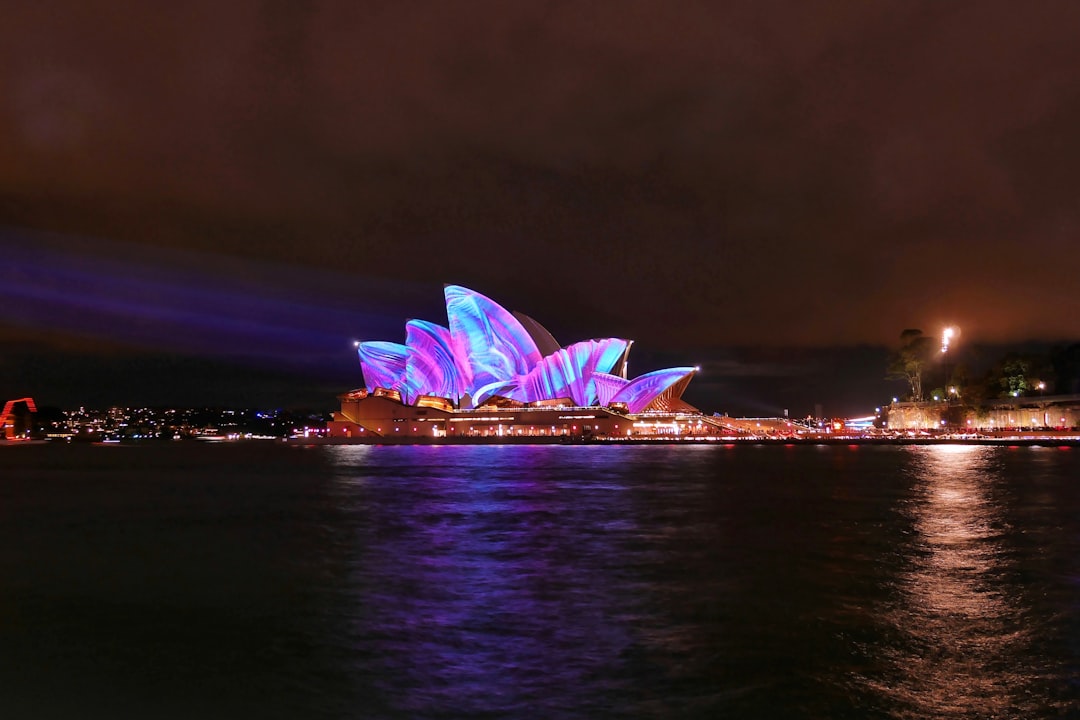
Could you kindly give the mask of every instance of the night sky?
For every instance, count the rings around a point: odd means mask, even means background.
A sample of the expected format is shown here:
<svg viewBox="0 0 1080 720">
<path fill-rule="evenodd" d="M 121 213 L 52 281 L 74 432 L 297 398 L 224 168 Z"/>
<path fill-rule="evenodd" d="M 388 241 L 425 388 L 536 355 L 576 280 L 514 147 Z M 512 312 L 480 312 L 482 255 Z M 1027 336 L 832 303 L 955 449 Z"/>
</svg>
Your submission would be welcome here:
<svg viewBox="0 0 1080 720">
<path fill-rule="evenodd" d="M 5 8 L 0 35 L 0 393 L 61 406 L 157 403 L 333 406 L 333 394 L 362 384 L 352 344 L 357 338 L 402 341 L 408 317 L 444 322 L 442 283 L 463 284 L 542 321 L 562 344 L 604 335 L 634 338 L 631 373 L 687 363 L 703 366 L 685 398 L 706 410 L 748 414 L 869 411 L 902 388 L 883 379 L 886 348 L 908 326 L 936 333 L 948 322 L 961 327 L 961 348 L 1080 339 L 1080 41 L 1080 3 L 1068 2 L 577 2 L 102 2 L 41 0 Z"/>
</svg>

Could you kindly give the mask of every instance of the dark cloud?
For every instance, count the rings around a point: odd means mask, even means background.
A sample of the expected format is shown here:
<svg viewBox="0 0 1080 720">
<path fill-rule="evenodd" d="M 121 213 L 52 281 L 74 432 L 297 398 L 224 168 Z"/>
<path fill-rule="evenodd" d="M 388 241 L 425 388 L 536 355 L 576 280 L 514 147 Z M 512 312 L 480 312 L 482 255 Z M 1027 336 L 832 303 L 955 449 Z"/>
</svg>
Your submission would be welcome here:
<svg viewBox="0 0 1080 720">
<path fill-rule="evenodd" d="M 817 346 L 891 342 L 903 327 L 957 323 L 971 339 L 999 342 L 1080 337 L 1075 288 L 1080 105 L 1079 6 L 1071 2 L 846 3 L 732 2 L 507 3 L 195 2 L 174 4 L 52 1 L 10 8 L 0 29 L 0 223 L 323 270 L 439 286 L 444 281 L 467 283 L 570 334 L 626 334 L 646 345 L 720 348 L 732 345 Z"/>
</svg>

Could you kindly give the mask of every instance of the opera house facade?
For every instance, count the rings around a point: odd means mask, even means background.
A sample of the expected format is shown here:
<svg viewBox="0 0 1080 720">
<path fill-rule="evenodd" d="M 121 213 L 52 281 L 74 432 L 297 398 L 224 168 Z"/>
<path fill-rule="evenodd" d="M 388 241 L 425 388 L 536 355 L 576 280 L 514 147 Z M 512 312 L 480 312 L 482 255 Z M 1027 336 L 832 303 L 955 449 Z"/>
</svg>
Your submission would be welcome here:
<svg viewBox="0 0 1080 720">
<path fill-rule="evenodd" d="M 627 360 L 632 341 L 619 338 L 590 339 L 562 347 L 540 323 L 525 314 L 510 312 L 486 296 L 458 285 L 444 287 L 448 325 L 444 326 L 423 320 L 407 321 L 404 343 L 369 341 L 356 344 L 365 386 L 340 396 L 341 408 L 329 425 L 331 436 L 376 442 L 393 439 L 515 437 L 619 437 L 680 433 L 709 432 L 710 421 L 680 398 L 697 369 L 693 367 L 678 367 L 650 372 L 631 379 L 627 377 Z"/>
</svg>

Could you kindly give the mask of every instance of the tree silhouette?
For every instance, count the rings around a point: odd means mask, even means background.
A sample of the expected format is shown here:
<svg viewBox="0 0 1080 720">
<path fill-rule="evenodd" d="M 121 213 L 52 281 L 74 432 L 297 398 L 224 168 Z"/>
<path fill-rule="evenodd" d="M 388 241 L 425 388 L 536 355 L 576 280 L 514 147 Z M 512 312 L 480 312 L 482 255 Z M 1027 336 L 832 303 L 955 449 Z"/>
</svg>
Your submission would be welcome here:
<svg viewBox="0 0 1080 720">
<path fill-rule="evenodd" d="M 933 340 L 918 329 L 904 329 L 900 337 L 900 347 L 890 353 L 887 374 L 887 379 L 904 379 L 909 383 L 911 390 L 911 398 L 917 402 L 923 400 L 922 377 L 923 368 L 929 360 L 932 354 L 934 346 Z"/>
</svg>

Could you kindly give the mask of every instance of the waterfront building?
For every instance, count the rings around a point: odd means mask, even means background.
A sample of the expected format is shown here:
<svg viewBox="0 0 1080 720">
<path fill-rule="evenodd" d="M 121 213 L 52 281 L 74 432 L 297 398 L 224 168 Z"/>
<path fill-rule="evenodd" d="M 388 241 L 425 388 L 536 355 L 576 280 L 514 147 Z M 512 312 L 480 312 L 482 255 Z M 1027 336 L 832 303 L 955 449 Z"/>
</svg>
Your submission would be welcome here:
<svg viewBox="0 0 1080 720">
<path fill-rule="evenodd" d="M 405 344 L 375 340 L 356 344 L 365 386 L 340 396 L 341 407 L 328 426 L 333 437 L 381 439 L 392 438 L 536 437 L 545 436 L 612 437 L 670 435 L 701 436 L 717 434 L 720 425 L 681 399 L 697 368 L 688 366 L 659 370 L 628 379 L 627 360 L 632 341 L 619 338 L 590 339 L 562 347 L 540 323 L 524 314 L 509 311 L 480 293 L 457 285 L 444 287 L 448 322 L 446 326 L 422 320 L 407 321 Z"/>
<path fill-rule="evenodd" d="M 0 413 L 0 438 L 9 441 L 28 439 L 33 428 L 33 419 L 37 409 L 34 401 L 30 396 L 6 401 Z"/>
<path fill-rule="evenodd" d="M 895 402 L 885 408 L 885 427 L 894 431 L 916 431 L 973 432 L 988 434 L 1022 431 L 1053 431 L 1072 434 L 1080 427 L 1080 395 L 1067 395 L 1011 397 L 986 400 L 975 406 L 968 406 L 956 401 Z"/>
</svg>

